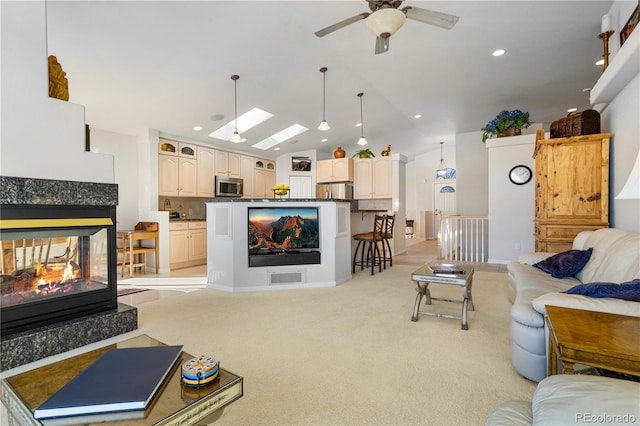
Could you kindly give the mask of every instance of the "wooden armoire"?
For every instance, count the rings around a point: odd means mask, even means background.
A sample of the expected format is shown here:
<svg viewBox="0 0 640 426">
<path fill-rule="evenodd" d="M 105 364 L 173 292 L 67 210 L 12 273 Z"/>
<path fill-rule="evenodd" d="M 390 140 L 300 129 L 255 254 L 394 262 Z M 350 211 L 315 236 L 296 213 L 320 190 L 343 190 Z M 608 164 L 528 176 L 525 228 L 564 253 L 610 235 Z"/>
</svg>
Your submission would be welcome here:
<svg viewBox="0 0 640 426">
<path fill-rule="evenodd" d="M 582 231 L 609 227 L 609 152 L 610 134 L 606 133 L 551 139 L 544 139 L 544 133 L 540 130 L 537 136 L 534 156 L 536 169 L 535 176 L 535 251 L 561 253 L 571 249 L 574 237 Z"/>
</svg>

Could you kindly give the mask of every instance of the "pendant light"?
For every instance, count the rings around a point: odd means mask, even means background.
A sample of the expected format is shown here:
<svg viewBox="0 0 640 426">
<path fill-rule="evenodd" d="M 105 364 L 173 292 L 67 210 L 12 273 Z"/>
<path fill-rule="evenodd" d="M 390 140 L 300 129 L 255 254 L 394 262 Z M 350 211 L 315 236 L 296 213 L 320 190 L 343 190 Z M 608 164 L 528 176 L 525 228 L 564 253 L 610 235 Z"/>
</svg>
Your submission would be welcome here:
<svg viewBox="0 0 640 426">
<path fill-rule="evenodd" d="M 246 139 L 242 138 L 238 132 L 237 121 L 238 116 L 237 111 L 237 81 L 240 77 L 237 75 L 232 75 L 231 78 L 234 82 L 234 93 L 235 115 L 235 120 L 234 124 L 235 130 L 232 136 L 229 141 L 233 143 L 241 143 L 246 141 Z"/>
<path fill-rule="evenodd" d="M 360 99 L 360 108 L 361 122 L 360 120 L 361 128 L 361 136 L 357 143 L 359 145 L 363 146 L 368 144 L 364 136 L 364 130 L 363 113 L 362 100 L 362 96 L 365 94 L 361 92 L 357 95 Z"/>
<path fill-rule="evenodd" d="M 326 71 L 329 69 L 326 67 L 322 67 L 319 71 L 323 73 L 323 113 L 322 120 L 318 127 L 318 130 L 322 131 L 326 131 L 330 130 L 330 127 L 327 122 L 325 116 L 325 104 L 326 106 L 325 97 L 325 89 Z"/>
<path fill-rule="evenodd" d="M 439 166 L 437 170 L 436 171 L 436 176 L 438 177 L 442 177 L 446 176 L 447 172 L 447 168 L 443 158 L 443 146 L 444 142 L 440 142 L 440 148 L 441 154 Z"/>
</svg>

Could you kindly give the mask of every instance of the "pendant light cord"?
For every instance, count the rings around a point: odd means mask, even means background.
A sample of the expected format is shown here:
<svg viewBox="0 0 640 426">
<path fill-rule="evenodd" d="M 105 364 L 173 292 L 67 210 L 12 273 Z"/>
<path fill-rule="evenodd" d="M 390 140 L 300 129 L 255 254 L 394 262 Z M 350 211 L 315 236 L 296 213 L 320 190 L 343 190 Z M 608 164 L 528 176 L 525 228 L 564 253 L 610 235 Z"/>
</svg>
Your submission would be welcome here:
<svg viewBox="0 0 640 426">
<path fill-rule="evenodd" d="M 328 68 L 324 67 L 320 69 L 323 74 L 323 121 L 327 120 L 326 119 L 325 113 L 326 109 L 326 73 L 327 69 Z"/>
<path fill-rule="evenodd" d="M 360 103 L 361 127 L 361 137 L 364 138 L 364 132 L 363 111 L 362 97 L 364 93 L 363 94 L 362 92 L 357 95 L 360 99 Z"/>
<path fill-rule="evenodd" d="M 234 82 L 234 112 L 235 116 L 234 125 L 236 134 L 238 132 L 237 123 L 237 116 L 238 118 L 237 109 L 237 81 L 240 77 L 237 75 L 232 75 L 231 78 Z"/>
</svg>

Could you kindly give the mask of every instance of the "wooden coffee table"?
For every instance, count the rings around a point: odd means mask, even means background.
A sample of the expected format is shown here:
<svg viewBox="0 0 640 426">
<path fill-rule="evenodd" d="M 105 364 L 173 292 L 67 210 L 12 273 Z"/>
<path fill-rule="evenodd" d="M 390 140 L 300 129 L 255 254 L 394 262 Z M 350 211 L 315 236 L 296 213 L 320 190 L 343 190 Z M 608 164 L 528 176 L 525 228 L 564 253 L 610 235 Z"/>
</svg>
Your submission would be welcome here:
<svg viewBox="0 0 640 426">
<path fill-rule="evenodd" d="M 608 313 L 553 306 L 547 306 L 547 315 L 545 319 L 548 327 L 549 333 L 548 375 L 556 375 L 558 368 L 557 359 L 562 360 L 564 374 L 573 374 L 576 363 L 631 375 L 640 376 L 640 317 L 627 316 Z"/>
<path fill-rule="evenodd" d="M 224 407 L 243 396 L 243 378 L 220 367 L 219 378 L 213 382 L 197 389 L 182 385 L 180 364 L 194 357 L 184 351 L 181 358 L 145 411 L 136 412 L 141 418 L 126 419 L 126 425 L 197 425 L 207 418 L 222 412 Z M 107 350 L 117 348 L 165 345 L 163 343 L 144 334 L 130 339 L 63 360 L 1 380 L 1 393 L 0 398 L 7 409 L 10 424 L 41 426 L 48 423 L 44 419 L 42 424 L 33 417 L 34 410 Z M 117 413 L 82 416 L 82 425 L 90 425 L 119 420 Z M 76 418 L 66 417 L 76 424 Z M 59 422 L 65 419 L 61 418 L 55 419 Z"/>
</svg>

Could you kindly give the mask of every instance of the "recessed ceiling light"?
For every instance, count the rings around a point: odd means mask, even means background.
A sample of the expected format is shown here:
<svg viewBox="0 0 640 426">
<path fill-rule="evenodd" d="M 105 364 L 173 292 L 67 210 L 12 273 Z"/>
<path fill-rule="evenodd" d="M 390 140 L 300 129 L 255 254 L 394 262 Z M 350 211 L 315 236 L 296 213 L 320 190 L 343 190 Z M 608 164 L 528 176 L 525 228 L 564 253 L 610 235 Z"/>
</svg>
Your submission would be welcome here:
<svg viewBox="0 0 640 426">
<path fill-rule="evenodd" d="M 327 138 L 323 138 L 322 140 L 321 138 L 321 142 L 326 142 L 329 140 Z"/>
<path fill-rule="evenodd" d="M 503 55 L 507 52 L 503 49 L 497 49 L 499 50 L 495 50 L 492 54 L 494 57 L 498 57 Z"/>
<path fill-rule="evenodd" d="M 422 115 L 421 114 L 418 114 L 414 115 L 414 119 L 415 117 L 417 119 L 422 117 Z"/>
<path fill-rule="evenodd" d="M 362 123 L 358 123 L 354 126 L 357 127 L 361 127 L 362 125 Z"/>
<path fill-rule="evenodd" d="M 195 131 L 199 131 L 203 130 L 203 127 L 201 126 L 194 126 L 193 129 Z"/>
<path fill-rule="evenodd" d="M 276 147 L 275 146 L 274 151 L 277 151 L 281 149 L 280 147 Z"/>
<path fill-rule="evenodd" d="M 571 113 L 577 111 L 577 108 L 571 108 L 566 111 L 569 113 Z"/>
<path fill-rule="evenodd" d="M 595 65 L 600 66 L 604 65 L 604 59 L 601 59 L 596 62 L 595 61 Z"/>
</svg>

